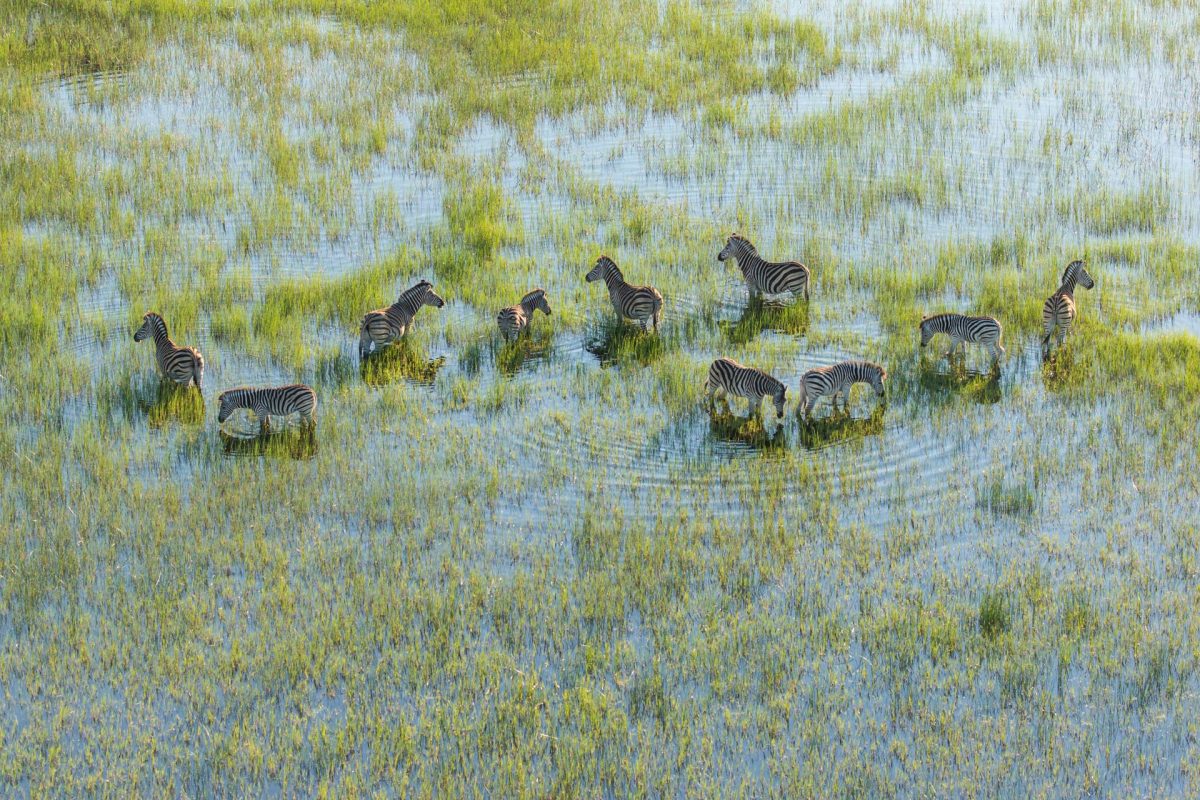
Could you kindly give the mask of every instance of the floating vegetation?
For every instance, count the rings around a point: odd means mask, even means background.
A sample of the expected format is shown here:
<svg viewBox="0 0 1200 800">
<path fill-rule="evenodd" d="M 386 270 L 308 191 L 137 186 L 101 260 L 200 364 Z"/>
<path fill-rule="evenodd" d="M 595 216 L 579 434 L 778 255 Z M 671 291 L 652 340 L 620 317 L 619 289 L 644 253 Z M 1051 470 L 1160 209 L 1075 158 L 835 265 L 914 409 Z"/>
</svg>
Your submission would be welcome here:
<svg viewBox="0 0 1200 800">
<path fill-rule="evenodd" d="M 806 797 L 1200 795 L 1195 739 L 1200 428 L 1200 227 L 1195 154 L 1198 8 L 1166 2 L 905 3 L 897 7 L 582 0 L 203 4 L 145 0 L 134 3 L 6 3 L 0 13 L 0 291 L 0 794 L 5 796 Z M 790 391 L 782 418 L 703 409 L 704 370 L 721 355 L 761 367 L 791 388 L 809 368 L 865 358 L 888 368 L 887 404 L 858 393 L 849 410 L 800 421 Z M 252 419 L 218 428 L 215 397 L 234 386 L 312 385 L 321 408 L 315 431 L 288 424 L 261 437 Z M 809 301 L 750 300 L 736 268 L 715 258 L 732 230 L 812 267 Z M 131 335 L 146 309 L 160 309 L 205 359 L 204 393 L 163 383 Z M 918 319 L 937 311 L 994 316 L 1003 323 L 1006 355 L 919 353 Z M 665 297 L 658 333 L 616 321 L 606 291 L 582 278 L 603 252 Z M 359 322 L 423 278 L 446 299 L 383 352 L 359 359 Z M 1041 306 L 1074 258 L 1086 259 L 1097 286 L 1075 296 L 1078 318 L 1064 346 L 1041 360 Z M 540 285 L 555 309 L 515 343 L 500 340 L 495 315 Z"/>
</svg>

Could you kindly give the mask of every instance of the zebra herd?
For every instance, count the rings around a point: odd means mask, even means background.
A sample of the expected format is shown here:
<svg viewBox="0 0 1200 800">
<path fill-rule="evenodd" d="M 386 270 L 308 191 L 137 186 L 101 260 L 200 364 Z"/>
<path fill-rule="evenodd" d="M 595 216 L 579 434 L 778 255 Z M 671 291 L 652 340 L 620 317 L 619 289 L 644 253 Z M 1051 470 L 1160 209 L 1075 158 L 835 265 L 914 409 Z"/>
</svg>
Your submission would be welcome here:
<svg viewBox="0 0 1200 800">
<path fill-rule="evenodd" d="M 270 431 L 270 418 L 298 414 L 304 427 L 315 429 L 317 398 L 312 388 L 301 383 L 277 387 L 241 387 L 224 391 L 219 397 L 218 424 L 222 424 L 238 409 L 249 409 L 259 421 L 261 435 Z M 733 232 L 716 258 L 722 262 L 732 257 L 739 266 L 751 297 L 788 294 L 809 300 L 810 269 L 798 261 L 771 262 L 762 258 L 748 238 Z M 856 383 L 868 384 L 882 402 L 888 372 L 880 365 L 864 361 L 846 361 L 806 371 L 801 377 L 797 393 L 801 419 L 809 419 L 818 400 L 829 397 L 836 413 L 839 398 L 847 411 L 850 391 Z M 399 340 L 410 330 L 417 311 L 424 306 L 442 308 L 446 302 L 426 279 L 405 290 L 392 305 L 367 312 L 360 323 L 359 355 L 362 362 Z M 722 356 L 711 363 L 704 386 L 704 397 L 711 409 L 719 397 L 727 404 L 730 394 L 748 400 L 751 414 L 759 414 L 764 397 L 772 400 L 778 417 L 782 417 L 788 388 L 772 375 Z M 630 319 L 646 330 L 657 331 L 662 318 L 664 296 L 653 286 L 628 284 L 615 261 L 602 254 L 585 276 L 587 283 L 603 280 L 619 323 Z M 922 317 L 918 325 L 921 349 L 937 334 L 945 334 L 951 339 L 951 358 L 965 343 L 987 347 L 996 370 L 1004 353 L 1001 323 L 992 317 L 942 313 Z M 154 339 L 157 371 L 167 380 L 202 391 L 204 360 L 197 348 L 177 345 L 169 338 L 166 322 L 157 312 L 147 312 L 133 340 Z M 1075 287 L 1093 288 L 1095 283 L 1080 259 L 1067 265 L 1058 290 L 1043 303 L 1043 352 L 1048 354 L 1053 336 L 1061 347 L 1076 318 Z M 500 310 L 495 321 L 503 338 L 510 341 L 528 333 L 535 310 L 552 314 L 545 290 L 536 287 L 516 304 Z"/>
</svg>

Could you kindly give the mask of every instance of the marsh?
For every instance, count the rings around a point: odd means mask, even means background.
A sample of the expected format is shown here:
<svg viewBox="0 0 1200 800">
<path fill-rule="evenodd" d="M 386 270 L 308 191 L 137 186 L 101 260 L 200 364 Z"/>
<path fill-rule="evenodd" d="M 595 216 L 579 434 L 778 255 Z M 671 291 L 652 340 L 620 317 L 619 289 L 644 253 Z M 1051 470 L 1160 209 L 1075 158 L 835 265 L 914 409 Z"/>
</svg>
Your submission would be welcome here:
<svg viewBox="0 0 1200 800">
<path fill-rule="evenodd" d="M 0 14 L 0 426 L 0 795 L 11 796 L 663 797 L 1198 796 L 1198 607 L 1200 403 L 1200 220 L 1199 9 L 1179 2 L 898 3 L 464 0 L 402 3 L 141 3 L 6 3 Z M 846 412 L 801 422 L 791 390 L 780 422 L 711 417 L 701 403 L 706 369 L 719 356 L 763 368 L 793 390 L 806 370 L 854 359 L 887 367 L 887 407 L 857 392 Z M 291 428 L 263 438 L 219 434 L 217 396 L 234 386 L 311 385 L 321 408 L 311 440 Z M 737 266 L 714 258 L 736 229 L 767 255 L 808 266 L 808 300 L 752 301 Z M 931 310 L 997 318 L 1007 352 L 921 359 L 917 323 Z M 148 308 L 169 319 L 172 338 L 204 353 L 203 394 L 161 386 L 151 348 L 131 340 Z M 663 298 L 657 332 L 618 322 L 606 287 L 583 278 L 602 252 Z M 426 279 L 444 305 L 422 310 L 400 340 L 360 365 L 361 320 Z M 1042 362 L 1042 309 L 1074 259 L 1085 261 L 1095 288 L 1077 292 L 1071 334 Z M 535 286 L 554 300 L 525 341 L 505 347 L 495 317 Z"/>
</svg>

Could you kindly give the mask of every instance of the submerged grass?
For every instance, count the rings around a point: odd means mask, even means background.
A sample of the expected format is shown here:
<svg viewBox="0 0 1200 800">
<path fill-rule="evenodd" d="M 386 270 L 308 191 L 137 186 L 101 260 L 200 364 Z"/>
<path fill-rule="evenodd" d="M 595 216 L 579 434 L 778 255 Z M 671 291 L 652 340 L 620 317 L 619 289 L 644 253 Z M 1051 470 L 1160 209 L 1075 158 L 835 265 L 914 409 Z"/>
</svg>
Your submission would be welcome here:
<svg viewBox="0 0 1200 800">
<path fill-rule="evenodd" d="M 811 19 L 725 3 L 482 2 L 90 3 L 0 5 L 0 447 L 7 455 L 0 499 L 0 787 L 10 795 L 657 796 L 1195 795 L 1200 786 L 1187 722 L 1196 700 L 1196 428 L 1200 343 L 1189 333 L 1140 333 L 1149 321 L 1200 306 L 1189 174 L 1139 175 L 1143 137 L 1194 138 L 1185 113 L 1153 111 L 1120 93 L 1063 91 L 1065 112 L 988 115 L 1050 69 L 1070 68 L 1071 81 L 1152 64 L 1178 87 L 1196 12 L 1183 4 L 1038 3 L 1004 23 L 917 2 L 899 10 L 814 8 Z M 764 368 L 793 387 L 805 369 L 850 357 L 880 359 L 891 373 L 887 405 L 859 395 L 851 413 L 797 420 L 793 395 L 781 420 L 701 407 L 705 369 L 720 354 Z M 215 390 L 301 379 L 318 391 L 318 427 L 257 438 L 215 429 Z M 811 302 L 746 303 L 737 271 L 714 256 L 733 229 L 814 269 Z M 996 373 L 917 351 L 920 314 L 954 310 L 997 315 L 1010 352 Z M 447 307 L 421 310 L 413 336 L 363 365 L 354 353 L 358 319 L 422 277 L 433 280 Z M 175 337 L 206 354 L 206 394 L 164 385 L 131 330 L 149 307 L 167 314 Z M 602 251 L 669 298 L 658 335 L 615 322 L 604 288 L 582 279 Z M 1077 296 L 1081 318 L 1065 348 L 1039 362 L 1041 304 L 1071 258 L 1086 256 L 1098 289 Z M 519 343 L 500 342 L 494 313 L 541 284 L 555 308 Z M 1105 174 L 1078 148 L 1092 136 Z"/>
</svg>

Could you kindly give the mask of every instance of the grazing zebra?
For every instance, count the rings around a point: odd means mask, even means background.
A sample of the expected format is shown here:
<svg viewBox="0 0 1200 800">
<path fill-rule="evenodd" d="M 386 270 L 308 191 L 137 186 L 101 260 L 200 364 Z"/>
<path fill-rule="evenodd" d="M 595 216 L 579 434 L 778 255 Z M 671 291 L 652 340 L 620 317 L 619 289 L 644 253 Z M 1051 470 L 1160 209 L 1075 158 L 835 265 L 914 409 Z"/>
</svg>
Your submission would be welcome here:
<svg viewBox="0 0 1200 800">
<path fill-rule="evenodd" d="M 264 434 L 270 429 L 269 420 L 271 416 L 286 416 L 298 412 L 302 425 L 315 428 L 316 398 L 314 391 L 308 385 L 295 384 L 270 388 L 240 387 L 223 392 L 219 397 L 218 423 L 223 424 L 236 409 L 249 408 L 259 420 L 260 432 Z"/>
<path fill-rule="evenodd" d="M 937 333 L 946 333 L 952 340 L 950 355 L 958 351 L 964 342 L 978 344 L 988 347 L 996 364 L 1005 350 L 1001 343 L 1002 327 L 995 318 L 982 316 L 968 316 L 952 313 L 923 316 L 919 326 L 921 341 L 920 345 L 923 349 Z"/>
<path fill-rule="evenodd" d="M 620 270 L 612 259 L 602 255 L 586 276 L 588 283 L 603 279 L 607 287 L 613 307 L 618 316 L 619 321 L 628 317 L 644 325 L 648 319 L 656 331 L 660 320 L 664 298 L 658 290 L 650 286 L 636 286 L 626 283 Z"/>
<path fill-rule="evenodd" d="M 1044 348 L 1048 346 L 1052 335 L 1057 330 L 1057 343 L 1061 346 L 1070 330 L 1076 317 L 1076 310 L 1073 294 L 1077 283 L 1090 291 L 1094 286 L 1094 279 L 1087 273 L 1083 260 L 1074 260 L 1066 268 L 1063 274 L 1060 288 L 1046 300 L 1042 312 L 1044 335 L 1042 342 Z"/>
<path fill-rule="evenodd" d="M 871 362 L 857 361 L 846 361 L 833 365 L 809 370 L 801 377 L 799 397 L 803 417 L 808 418 L 820 397 L 831 396 L 835 412 L 839 396 L 843 398 L 843 405 L 848 411 L 848 400 L 851 388 L 857 383 L 868 383 L 873 387 L 877 396 L 882 398 L 884 394 L 884 383 L 887 378 L 887 372 L 880 366 Z"/>
<path fill-rule="evenodd" d="M 724 248 L 717 256 L 719 261 L 724 261 L 731 257 L 735 259 L 744 276 L 751 297 L 765 294 L 802 293 L 805 299 L 809 300 L 809 289 L 810 269 L 805 265 L 796 261 L 784 262 L 769 262 L 760 257 L 754 245 L 742 235 L 733 232 L 729 237 Z"/>
<path fill-rule="evenodd" d="M 715 399 L 718 393 L 727 397 L 730 394 L 748 399 L 750 413 L 757 414 L 761 409 L 761 400 L 769 395 L 773 400 L 778 417 L 782 417 L 785 400 L 786 388 L 782 382 L 758 369 L 747 367 L 732 359 L 723 357 L 717 359 L 711 364 L 705 385 L 705 399 Z"/>
<path fill-rule="evenodd" d="M 523 332 L 528 330 L 534 310 L 540 309 L 547 315 L 552 314 L 551 309 L 545 296 L 545 289 L 536 288 L 524 296 L 518 305 L 505 308 L 500 311 L 497 316 L 497 324 L 505 338 L 516 338 Z"/>
<path fill-rule="evenodd" d="M 403 292 L 395 303 L 390 306 L 368 312 L 362 319 L 360 335 L 360 358 L 364 358 L 403 337 L 412 324 L 414 316 L 421 306 L 427 305 L 439 308 L 444 307 L 445 301 L 433 291 L 431 282 L 423 280 Z"/>
<path fill-rule="evenodd" d="M 155 312 L 149 312 L 144 315 L 142 324 L 134 335 L 135 342 L 140 342 L 152 335 L 155 345 L 156 361 L 159 372 L 165 377 L 183 386 L 193 383 L 198 390 L 202 390 L 204 363 L 203 357 L 195 347 L 177 347 L 169 337 L 166 324 L 162 316 Z"/>
</svg>

